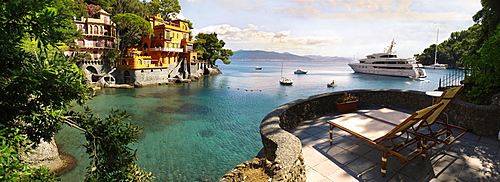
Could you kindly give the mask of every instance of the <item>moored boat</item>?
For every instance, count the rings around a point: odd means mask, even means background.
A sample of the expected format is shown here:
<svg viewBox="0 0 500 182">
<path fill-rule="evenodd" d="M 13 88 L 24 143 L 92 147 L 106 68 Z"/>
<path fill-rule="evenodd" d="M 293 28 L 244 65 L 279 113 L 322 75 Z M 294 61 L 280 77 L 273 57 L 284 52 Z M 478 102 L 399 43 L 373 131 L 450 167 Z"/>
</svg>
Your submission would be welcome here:
<svg viewBox="0 0 500 182">
<path fill-rule="evenodd" d="M 281 77 L 280 82 L 279 80 L 280 84 L 285 85 L 292 85 L 293 84 L 293 80 L 289 78 L 285 77 Z"/>
<path fill-rule="evenodd" d="M 382 53 L 376 53 L 368 55 L 364 59 L 360 59 L 358 63 L 350 63 L 348 64 L 355 72 L 360 73 L 372 74 L 392 76 L 405 77 L 412 77 L 423 78 L 427 76 L 425 70 L 418 68 L 415 60 L 411 59 L 397 58 L 397 55 L 392 52 L 395 42 L 393 40 L 386 52 Z"/>
<path fill-rule="evenodd" d="M 307 74 L 308 71 L 307 70 L 303 70 L 299 68 L 300 69 L 295 70 L 294 73 L 295 74 Z"/>
<path fill-rule="evenodd" d="M 437 31 L 436 42 L 436 46 L 434 60 L 434 64 L 428 66 L 424 66 L 424 68 L 429 69 L 439 69 L 443 70 L 446 69 L 446 65 L 442 64 L 439 64 L 437 61 L 437 52 L 438 44 L 438 40 L 439 28 Z"/>
<path fill-rule="evenodd" d="M 336 86 L 336 84 L 334 80 L 331 81 L 333 82 L 327 83 L 327 87 L 332 87 Z"/>
<path fill-rule="evenodd" d="M 279 81 L 281 85 L 291 85 L 293 84 L 293 80 L 289 78 L 283 76 L 283 64 L 282 62 L 281 71 L 281 77 Z"/>
</svg>

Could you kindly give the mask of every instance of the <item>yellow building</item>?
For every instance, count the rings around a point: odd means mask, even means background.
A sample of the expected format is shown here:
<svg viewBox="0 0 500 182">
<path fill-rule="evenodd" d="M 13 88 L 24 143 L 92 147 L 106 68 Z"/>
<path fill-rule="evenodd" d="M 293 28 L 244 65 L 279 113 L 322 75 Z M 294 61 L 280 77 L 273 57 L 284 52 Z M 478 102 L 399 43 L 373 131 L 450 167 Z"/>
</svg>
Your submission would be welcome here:
<svg viewBox="0 0 500 182">
<path fill-rule="evenodd" d="M 165 21 L 158 14 L 157 16 L 147 18 L 154 31 L 153 35 L 143 37 L 139 45 L 134 47 L 127 48 L 126 55 L 116 60 L 116 70 L 114 74 L 117 84 L 125 84 L 137 86 L 164 84 L 174 82 L 187 82 L 198 79 L 203 76 L 218 72 L 214 65 L 197 60 L 197 53 L 194 49 L 194 42 L 190 36 L 189 22 L 183 20 Z"/>
<path fill-rule="evenodd" d="M 183 61 L 187 64 L 197 62 L 197 54 L 193 47 L 194 42 L 190 37 L 190 31 L 188 22 L 183 20 L 166 21 L 162 19 L 160 15 L 147 18 L 153 28 L 154 32 L 152 36 L 143 37 L 139 46 L 135 47 L 131 47 L 127 49 L 127 54 L 123 58 L 119 58 L 116 65 L 117 69 L 127 70 L 146 69 L 162 69 L 171 67 L 175 64 Z"/>
</svg>

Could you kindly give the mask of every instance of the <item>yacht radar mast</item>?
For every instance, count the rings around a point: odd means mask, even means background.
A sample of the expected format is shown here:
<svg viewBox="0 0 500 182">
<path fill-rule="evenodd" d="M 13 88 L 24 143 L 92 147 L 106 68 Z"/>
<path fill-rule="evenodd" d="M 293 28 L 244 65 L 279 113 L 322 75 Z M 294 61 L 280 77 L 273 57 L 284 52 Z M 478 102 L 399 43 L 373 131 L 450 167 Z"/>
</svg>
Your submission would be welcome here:
<svg viewBox="0 0 500 182">
<path fill-rule="evenodd" d="M 388 54 L 396 54 L 396 51 L 391 50 L 395 47 L 396 41 L 395 43 L 394 38 L 391 42 L 391 45 L 386 48 L 384 52 Z"/>
</svg>

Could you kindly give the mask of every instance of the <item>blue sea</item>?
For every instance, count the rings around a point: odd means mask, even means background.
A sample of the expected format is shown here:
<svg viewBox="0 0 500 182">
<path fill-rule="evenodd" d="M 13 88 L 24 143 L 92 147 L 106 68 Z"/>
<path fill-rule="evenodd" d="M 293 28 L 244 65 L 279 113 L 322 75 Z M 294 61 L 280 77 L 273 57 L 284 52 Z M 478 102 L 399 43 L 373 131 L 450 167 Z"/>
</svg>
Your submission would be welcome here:
<svg viewBox="0 0 500 182">
<path fill-rule="evenodd" d="M 129 89 L 104 89 L 97 92 L 97 96 L 86 104 L 100 116 L 105 118 L 111 109 L 125 110 L 132 116 L 132 120 L 144 129 L 138 142 L 130 146 L 137 150 L 138 165 L 147 171 L 153 172 L 156 181 L 216 181 L 238 164 L 252 159 L 262 148 L 259 125 L 264 116 L 276 107 L 294 100 L 321 93 L 357 89 L 398 89 L 428 91 L 438 89 L 438 80 L 454 70 L 426 70 L 428 77 L 424 80 L 415 80 L 407 78 L 371 75 L 354 73 L 344 61 L 233 61 L 228 65 L 218 65 L 223 74 L 203 78 L 195 82 L 184 84 L 175 84 Z M 75 157 L 79 164 L 75 169 L 61 176 L 62 181 L 83 181 L 89 159 L 83 146 L 84 138 L 82 133 L 69 127 L 64 127 L 56 136 L 56 140 L 62 151 Z M 294 80 L 293 86 L 280 85 L 279 81 L 281 74 Z M 304 75 L 297 75 L 292 72 L 299 68 L 310 71 Z M 329 87 L 325 85 L 333 80 L 337 83 L 337 87 Z M 256 71 L 255 67 L 263 67 Z"/>
</svg>

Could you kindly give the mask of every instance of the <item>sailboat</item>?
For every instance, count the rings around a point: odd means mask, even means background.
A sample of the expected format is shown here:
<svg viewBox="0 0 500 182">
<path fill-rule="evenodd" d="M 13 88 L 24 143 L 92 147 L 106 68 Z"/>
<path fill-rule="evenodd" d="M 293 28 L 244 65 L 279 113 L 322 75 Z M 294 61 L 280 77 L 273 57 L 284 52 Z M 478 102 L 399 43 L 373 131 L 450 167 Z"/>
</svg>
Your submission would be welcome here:
<svg viewBox="0 0 500 182">
<path fill-rule="evenodd" d="M 438 40 L 439 28 L 437 31 L 436 44 L 435 55 L 434 64 L 428 66 L 424 66 L 424 68 L 429 69 L 446 69 L 446 65 L 442 64 L 439 64 L 437 61 L 437 54 Z"/>
<path fill-rule="evenodd" d="M 283 71 L 283 64 L 282 62 L 281 71 L 281 77 L 279 82 L 281 83 L 279 84 L 286 85 L 291 85 L 293 84 L 293 80 L 289 78 L 285 77 L 282 75 Z"/>
</svg>

